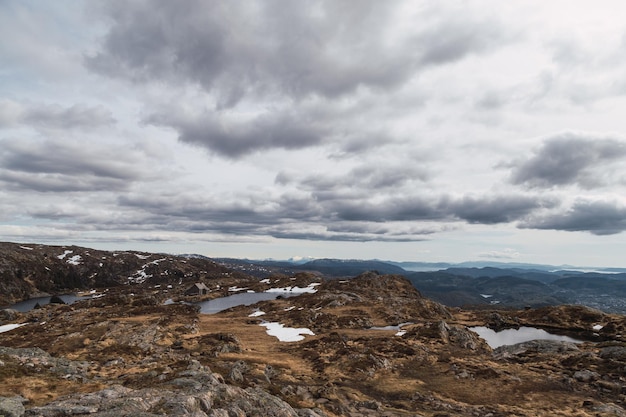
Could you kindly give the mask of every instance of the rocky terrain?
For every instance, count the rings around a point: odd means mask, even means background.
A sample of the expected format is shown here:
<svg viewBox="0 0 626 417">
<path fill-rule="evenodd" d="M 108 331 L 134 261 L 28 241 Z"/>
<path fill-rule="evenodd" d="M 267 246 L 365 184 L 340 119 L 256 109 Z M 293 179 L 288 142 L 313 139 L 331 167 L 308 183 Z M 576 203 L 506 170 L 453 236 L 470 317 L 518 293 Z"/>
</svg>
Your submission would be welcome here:
<svg viewBox="0 0 626 417">
<path fill-rule="evenodd" d="M 194 305 L 178 304 L 163 305 L 153 290 L 133 294 L 111 291 L 101 298 L 80 301 L 72 305 L 49 305 L 23 314 L 4 310 L 2 323 L 24 324 L 0 335 L 0 416 L 128 415 L 141 416 L 173 415 L 225 416 L 623 416 L 626 367 L 625 318 L 581 307 L 566 306 L 517 311 L 475 311 L 451 310 L 423 297 L 402 277 L 367 273 L 350 280 L 324 282 L 315 293 L 233 308 L 214 315 L 200 314 Z M 538 341 L 493 349 L 466 327 L 470 325 L 486 325 L 496 328 L 532 325 L 577 336 L 584 343 Z M 279 323 L 288 328 L 307 329 L 301 341 L 285 342 L 268 333 L 267 323 Z"/>
<path fill-rule="evenodd" d="M 28 278 L 30 295 L 47 287 L 33 272 L 64 262 L 74 256 L 99 259 L 96 264 L 81 263 L 88 272 L 110 257 L 122 273 L 110 276 L 115 285 L 97 288 L 97 297 L 81 300 L 71 305 L 51 304 L 23 313 L 0 309 L 0 416 L 214 416 L 389 416 L 491 416 L 626 416 L 626 317 L 579 306 L 558 306 L 516 310 L 466 310 L 446 307 L 422 296 L 403 276 L 369 272 L 350 279 L 322 281 L 316 274 L 278 275 L 263 280 L 236 274 L 205 259 L 198 270 L 192 260 L 141 253 L 112 254 L 83 249 L 42 247 L 22 250 L 41 264 L 23 264 L 22 271 Z M 278 287 L 315 288 L 310 293 L 231 308 L 215 314 L 200 314 L 194 297 L 184 296 L 182 289 L 202 273 L 201 280 L 211 289 L 208 298 L 239 290 L 264 291 Z M 574 337 L 578 342 L 538 340 L 492 348 L 470 328 L 481 325 L 498 330 L 531 326 Z M 87 284 L 104 285 L 93 278 L 76 288 L 89 288 Z M 178 302 L 165 304 L 167 298 Z"/>
<path fill-rule="evenodd" d="M 133 251 L 102 251 L 74 246 L 53 246 L 34 244 L 21 244 L 0 242 L 0 306 L 7 305 L 24 299 L 53 294 L 60 294 L 89 289 L 103 289 L 121 286 L 130 287 L 154 287 L 158 285 L 170 290 L 173 295 L 179 294 L 191 284 L 200 281 L 209 280 L 217 285 L 221 282 L 223 288 L 251 277 L 223 266 L 207 258 L 182 257 L 165 254 L 156 254 Z M 224 293 L 216 292 L 215 297 Z"/>
</svg>

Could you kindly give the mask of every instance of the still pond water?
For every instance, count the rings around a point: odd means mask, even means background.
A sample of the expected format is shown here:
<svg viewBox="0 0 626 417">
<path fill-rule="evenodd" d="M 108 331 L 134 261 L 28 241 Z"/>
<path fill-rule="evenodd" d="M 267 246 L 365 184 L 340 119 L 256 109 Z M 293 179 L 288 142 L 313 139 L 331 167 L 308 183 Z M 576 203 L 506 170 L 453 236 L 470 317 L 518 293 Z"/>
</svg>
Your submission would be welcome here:
<svg viewBox="0 0 626 417">
<path fill-rule="evenodd" d="M 280 296 L 284 298 L 301 295 L 301 293 L 293 292 L 256 292 L 252 293 L 239 293 L 228 296 L 197 303 L 201 308 L 200 312 L 204 314 L 213 314 L 232 307 L 243 305 L 251 305 L 261 301 L 273 300 Z"/>
<path fill-rule="evenodd" d="M 33 309 L 37 303 L 41 306 L 49 304 L 51 297 L 47 296 L 43 297 L 34 298 L 19 302 L 8 307 L 8 308 L 13 309 L 19 312 L 27 312 Z M 77 301 L 85 299 L 91 298 L 91 296 L 78 296 L 75 294 L 67 294 L 58 296 L 67 304 L 71 304 Z"/>
<path fill-rule="evenodd" d="M 239 293 L 228 296 L 206 301 L 195 303 L 200 306 L 200 312 L 204 314 L 214 314 L 223 310 L 241 305 L 250 305 L 260 301 L 272 300 L 280 296 L 284 298 L 301 295 L 301 292 L 257 292 L 253 293 Z M 49 304 L 51 297 L 47 296 L 43 297 L 34 298 L 17 303 L 7 307 L 21 312 L 27 312 L 33 309 L 37 303 L 41 306 Z M 78 296 L 74 294 L 68 294 L 58 296 L 67 304 L 71 304 L 77 301 L 91 298 L 91 295 L 85 296 Z M 171 304 L 172 300 L 167 300 L 164 304 Z"/>
<path fill-rule="evenodd" d="M 564 341 L 576 343 L 581 343 L 581 341 L 567 336 L 557 335 L 549 333 L 542 329 L 530 327 L 521 327 L 518 329 L 508 329 L 498 332 L 483 326 L 478 326 L 468 328 L 476 333 L 488 343 L 491 348 L 496 348 L 505 345 L 513 345 L 519 343 L 535 340 L 551 340 Z"/>
</svg>

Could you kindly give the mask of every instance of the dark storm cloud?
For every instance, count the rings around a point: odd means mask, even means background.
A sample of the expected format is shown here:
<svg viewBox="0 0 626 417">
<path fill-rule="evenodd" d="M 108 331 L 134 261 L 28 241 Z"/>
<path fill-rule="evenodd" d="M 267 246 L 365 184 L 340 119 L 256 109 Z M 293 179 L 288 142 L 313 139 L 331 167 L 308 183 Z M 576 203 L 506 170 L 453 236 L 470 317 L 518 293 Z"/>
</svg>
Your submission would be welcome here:
<svg viewBox="0 0 626 417">
<path fill-rule="evenodd" d="M 51 191 L 99 191 L 104 190 L 117 191 L 126 189 L 131 182 L 141 179 L 145 174 L 136 166 L 138 153 L 129 149 L 122 153 L 118 149 L 102 146 L 82 146 L 57 140 L 37 141 L 24 141 L 4 139 L 0 141 L 0 180 L 12 189 L 30 189 L 42 192 Z"/>
<path fill-rule="evenodd" d="M 606 176 L 612 174 L 607 165 L 626 158 L 626 142 L 613 138 L 573 133 L 564 133 L 545 140 L 541 148 L 530 158 L 514 163 L 511 179 L 512 183 L 539 188 L 548 188 L 565 185 L 578 185 L 584 188 L 592 188 L 606 184 Z"/>
<path fill-rule="evenodd" d="M 626 230 L 626 207 L 616 202 L 608 201 L 586 201 L 582 200 L 576 202 L 566 212 L 534 217 L 521 224 L 519 227 L 533 229 L 543 229 L 569 231 L 586 231 L 596 235 L 607 235 L 620 233 Z"/>
<path fill-rule="evenodd" d="M 170 127 L 176 130 L 181 141 L 190 144 L 206 147 L 216 153 L 233 158 L 252 152 L 269 148 L 298 149 L 312 146 L 320 143 L 326 132 L 326 128 L 315 121 L 296 114 L 267 114 L 256 118 L 251 121 L 224 120 L 216 113 L 208 113 L 200 115 L 191 115 L 169 113 L 153 114 L 144 121 L 150 124 Z"/>
</svg>

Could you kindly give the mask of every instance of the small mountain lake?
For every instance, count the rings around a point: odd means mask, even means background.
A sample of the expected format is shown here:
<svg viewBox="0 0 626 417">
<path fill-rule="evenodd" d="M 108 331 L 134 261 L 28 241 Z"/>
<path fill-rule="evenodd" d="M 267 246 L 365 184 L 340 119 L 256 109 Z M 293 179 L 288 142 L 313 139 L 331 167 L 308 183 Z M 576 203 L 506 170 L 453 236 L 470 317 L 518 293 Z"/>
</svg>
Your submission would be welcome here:
<svg viewBox="0 0 626 417">
<path fill-rule="evenodd" d="M 38 304 L 41 306 L 46 305 L 50 303 L 51 296 L 47 296 L 43 297 L 32 298 L 27 300 L 22 301 L 4 308 L 14 309 L 19 312 L 27 312 L 31 310 Z M 62 299 L 66 304 L 72 304 L 77 301 L 91 298 L 91 296 L 79 296 L 75 294 L 66 294 L 57 296 Z"/>
<path fill-rule="evenodd" d="M 214 314 L 232 307 L 243 305 L 251 305 L 261 301 L 273 300 L 280 296 L 284 298 L 301 295 L 303 293 L 297 292 L 246 292 L 244 293 L 239 293 L 224 297 L 214 299 L 197 303 L 201 308 L 200 312 L 204 314 Z"/>
<path fill-rule="evenodd" d="M 521 327 L 517 329 L 508 329 L 498 332 L 483 326 L 477 326 L 468 328 L 476 333 L 488 343 L 490 347 L 494 349 L 500 346 L 509 345 L 535 340 L 551 340 L 564 341 L 576 343 L 581 343 L 582 341 L 566 336 L 551 334 L 542 329 L 530 327 Z"/>
</svg>

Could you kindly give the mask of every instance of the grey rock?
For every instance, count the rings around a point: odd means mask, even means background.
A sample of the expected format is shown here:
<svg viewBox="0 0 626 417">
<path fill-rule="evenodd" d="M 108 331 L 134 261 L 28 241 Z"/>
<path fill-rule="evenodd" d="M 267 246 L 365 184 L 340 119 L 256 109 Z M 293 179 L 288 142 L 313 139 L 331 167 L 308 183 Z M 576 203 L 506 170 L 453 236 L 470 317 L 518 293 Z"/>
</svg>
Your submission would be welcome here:
<svg viewBox="0 0 626 417">
<path fill-rule="evenodd" d="M 14 397 L 0 397 L 0 416 L 9 417 L 21 417 L 25 414 L 25 409 L 23 405 L 26 401 L 23 397 L 18 396 Z"/>
<path fill-rule="evenodd" d="M 586 383 L 594 381 L 600 378 L 600 376 L 598 373 L 588 370 L 582 370 L 574 373 L 573 378 L 581 382 L 585 382 Z"/>
<path fill-rule="evenodd" d="M 1 310 L 0 311 L 0 324 L 1 324 L 5 322 L 11 322 L 15 320 L 19 317 L 20 313 L 16 310 L 12 309 L 3 309 Z"/>
<path fill-rule="evenodd" d="M 494 357 L 497 359 L 507 359 L 530 354 L 553 354 L 577 352 L 579 350 L 575 343 L 562 341 L 546 340 L 535 340 L 511 345 L 506 345 L 498 347 L 494 351 Z"/>
<path fill-rule="evenodd" d="M 299 409 L 295 411 L 298 413 L 298 417 L 325 417 L 326 415 L 324 412 L 318 409 Z"/>
<path fill-rule="evenodd" d="M 289 404 L 261 389 L 252 388 L 244 389 L 230 385 L 212 382 L 208 384 L 188 378 L 179 378 L 173 381 L 177 389 L 157 388 L 149 388 L 136 390 L 120 386 L 114 386 L 98 392 L 87 394 L 78 394 L 54 401 L 44 406 L 31 408 L 17 417 L 62 417 L 74 415 L 89 415 L 95 417 L 109 417 L 134 416 L 147 417 L 167 415 L 172 416 L 211 417 L 255 416 L 278 417 L 324 417 L 324 414 L 313 410 L 294 410 Z M 194 365 L 187 372 L 207 372 L 206 370 Z M 211 381 L 217 381 L 217 376 Z"/>
<path fill-rule="evenodd" d="M 620 346 L 609 346 L 601 349 L 599 355 L 602 359 L 606 359 L 622 361 L 626 361 L 626 347 Z"/>
</svg>

